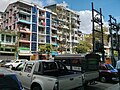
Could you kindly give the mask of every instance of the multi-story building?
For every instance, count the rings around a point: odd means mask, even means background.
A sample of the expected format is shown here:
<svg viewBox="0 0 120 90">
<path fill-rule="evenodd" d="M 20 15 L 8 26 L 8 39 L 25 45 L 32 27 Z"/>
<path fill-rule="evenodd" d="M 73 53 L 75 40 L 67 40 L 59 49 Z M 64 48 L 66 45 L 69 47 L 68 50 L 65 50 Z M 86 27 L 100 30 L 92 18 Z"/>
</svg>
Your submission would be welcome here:
<svg viewBox="0 0 120 90">
<path fill-rule="evenodd" d="M 80 20 L 80 15 L 76 12 L 78 11 L 74 11 L 68 8 L 62 4 L 56 4 L 48 6 L 44 7 L 47 8 L 51 10 L 57 14 L 57 21 L 58 25 L 57 27 L 58 31 L 57 29 L 58 36 L 57 41 L 58 39 L 58 45 L 60 51 L 62 48 L 62 52 L 65 53 L 74 53 L 74 49 L 73 49 L 79 42 L 79 36 Z"/>
<path fill-rule="evenodd" d="M 3 12 L 0 12 L 0 28 L 1 28 L 2 16 Z"/>
<path fill-rule="evenodd" d="M 7 42 L 7 37 L 14 45 L 14 50 L 10 49 L 10 51 L 14 51 L 14 55 L 16 59 L 27 59 L 29 60 L 34 59 L 38 59 L 40 55 L 39 54 L 39 46 L 42 45 L 51 44 L 53 49 L 53 50 L 51 53 L 52 56 L 57 55 L 57 50 L 59 50 L 65 53 L 74 53 L 73 48 L 79 43 L 79 39 L 80 17 L 75 11 L 68 9 L 70 8 L 65 7 L 61 4 L 57 4 L 53 5 L 43 8 L 35 4 L 26 2 L 24 1 L 19 0 L 15 2 L 10 4 L 9 5 L 6 9 L 2 16 L 2 20 L 1 27 L 6 33 L 11 32 L 15 32 L 15 34 L 10 34 L 10 36 L 5 35 L 1 34 L 1 40 L 2 42 L 4 36 L 4 42 Z M 1 51 L 0 53 L 3 52 L 3 49 L 0 50 Z"/>
<path fill-rule="evenodd" d="M 56 14 L 50 11 L 51 10 L 44 9 L 40 7 L 39 6 L 32 3 L 28 3 L 23 1 L 18 1 L 13 3 L 8 6 L 3 14 L 2 23 L 2 27 L 4 30 L 15 31 L 17 32 L 16 39 L 17 40 L 15 44 L 16 48 L 16 53 L 15 55 L 18 60 L 18 58 L 20 59 L 22 58 L 30 60 L 31 59 L 38 59 L 39 55 L 39 45 L 52 44 L 55 50 L 57 46 L 57 36 L 56 21 Z M 57 53 L 56 52 L 52 52 L 53 55 Z"/>
<path fill-rule="evenodd" d="M 11 59 L 12 61 L 15 57 L 16 45 L 16 38 L 17 32 L 8 30 L 4 30 L 0 29 L 0 59 L 2 60 L 7 59 L 5 60 Z"/>
</svg>

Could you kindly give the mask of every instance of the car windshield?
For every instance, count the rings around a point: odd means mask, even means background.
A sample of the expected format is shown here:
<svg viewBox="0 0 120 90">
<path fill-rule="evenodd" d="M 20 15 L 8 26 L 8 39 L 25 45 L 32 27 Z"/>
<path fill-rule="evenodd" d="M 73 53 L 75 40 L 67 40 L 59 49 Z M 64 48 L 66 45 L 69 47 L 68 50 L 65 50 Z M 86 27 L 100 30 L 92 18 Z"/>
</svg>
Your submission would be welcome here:
<svg viewBox="0 0 120 90">
<path fill-rule="evenodd" d="M 112 65 L 108 64 L 105 66 L 109 69 L 107 70 L 113 70 L 114 68 Z"/>
</svg>

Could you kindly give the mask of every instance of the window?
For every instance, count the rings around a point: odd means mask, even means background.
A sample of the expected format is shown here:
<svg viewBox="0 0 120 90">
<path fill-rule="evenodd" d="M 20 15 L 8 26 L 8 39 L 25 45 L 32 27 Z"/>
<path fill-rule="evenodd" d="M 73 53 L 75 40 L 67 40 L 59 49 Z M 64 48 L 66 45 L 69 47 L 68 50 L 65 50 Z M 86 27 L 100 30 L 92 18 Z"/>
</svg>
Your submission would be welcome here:
<svg viewBox="0 0 120 90">
<path fill-rule="evenodd" d="M 16 37 L 14 35 L 13 37 L 13 42 L 15 42 L 16 41 Z"/>
<path fill-rule="evenodd" d="M 56 63 L 52 62 L 44 62 L 43 64 L 43 68 L 45 71 L 52 70 L 56 70 L 57 68 L 57 67 Z"/>
<path fill-rule="evenodd" d="M 31 64 L 27 64 L 24 71 L 30 73 L 31 73 L 33 65 L 33 63 L 29 63 Z"/>
<path fill-rule="evenodd" d="M 50 27 L 47 27 L 46 32 L 46 34 L 50 34 Z"/>
<path fill-rule="evenodd" d="M 4 35 L 2 33 L 2 40 L 4 43 Z"/>
<path fill-rule="evenodd" d="M 47 19 L 46 21 L 46 25 L 49 26 L 50 26 L 50 19 Z"/>
<path fill-rule="evenodd" d="M 50 12 L 46 12 L 47 19 L 48 18 L 50 18 Z"/>
<path fill-rule="evenodd" d="M 11 36 L 7 35 L 6 36 L 6 42 L 11 42 Z"/>
</svg>

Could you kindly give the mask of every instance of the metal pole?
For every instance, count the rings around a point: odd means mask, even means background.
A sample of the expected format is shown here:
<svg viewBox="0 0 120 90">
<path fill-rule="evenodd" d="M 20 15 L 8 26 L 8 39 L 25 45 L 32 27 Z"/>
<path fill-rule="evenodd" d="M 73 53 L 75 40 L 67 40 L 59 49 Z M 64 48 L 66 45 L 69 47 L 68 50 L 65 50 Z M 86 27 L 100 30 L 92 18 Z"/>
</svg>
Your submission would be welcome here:
<svg viewBox="0 0 120 90">
<path fill-rule="evenodd" d="M 113 39 L 112 41 L 113 38 L 111 25 L 112 22 L 111 21 L 112 16 L 110 15 L 109 14 L 110 21 L 109 19 L 110 23 L 110 28 L 109 29 L 111 42 L 111 46 L 110 50 L 111 54 L 112 65 L 114 65 L 113 56 Z"/>
<path fill-rule="evenodd" d="M 92 3 L 92 38 L 93 48 L 93 52 L 95 52 L 95 46 L 94 43 L 95 45 L 95 41 L 94 28 L 94 10 L 93 1 Z"/>
<path fill-rule="evenodd" d="M 103 33 L 103 29 L 102 24 L 103 26 L 102 19 L 102 11 L 100 7 L 100 15 L 101 23 L 101 27 L 102 39 L 102 57 L 103 63 L 105 61 L 105 57 L 104 52 L 105 54 L 104 49 L 104 40 Z"/>
<path fill-rule="evenodd" d="M 118 33 L 118 60 L 120 60 L 120 35 Z"/>
</svg>

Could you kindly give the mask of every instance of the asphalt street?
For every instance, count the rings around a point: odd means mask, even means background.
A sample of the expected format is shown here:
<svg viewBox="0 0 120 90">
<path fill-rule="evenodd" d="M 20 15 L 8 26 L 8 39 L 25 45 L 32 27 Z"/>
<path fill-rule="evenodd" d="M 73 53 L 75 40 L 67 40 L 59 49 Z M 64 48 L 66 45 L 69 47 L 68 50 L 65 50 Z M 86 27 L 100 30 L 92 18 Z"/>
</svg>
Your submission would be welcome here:
<svg viewBox="0 0 120 90">
<path fill-rule="evenodd" d="M 85 89 L 81 88 L 75 90 L 120 90 L 120 85 L 117 83 L 106 83 L 96 82 L 95 84 L 86 86 L 86 87 L 83 88 Z"/>
</svg>

